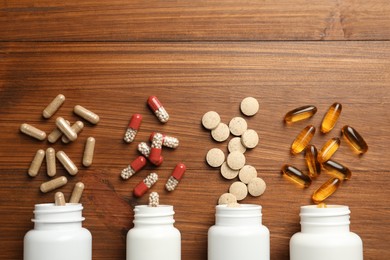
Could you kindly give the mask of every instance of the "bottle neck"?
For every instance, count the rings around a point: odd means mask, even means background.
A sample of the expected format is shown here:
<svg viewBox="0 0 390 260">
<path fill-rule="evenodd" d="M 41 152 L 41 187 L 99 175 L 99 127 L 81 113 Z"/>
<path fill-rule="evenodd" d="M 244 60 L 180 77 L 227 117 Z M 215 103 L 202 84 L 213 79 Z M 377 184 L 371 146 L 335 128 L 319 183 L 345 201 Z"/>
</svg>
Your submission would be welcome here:
<svg viewBox="0 0 390 260">
<path fill-rule="evenodd" d="M 335 205 L 329 205 L 325 208 L 319 208 L 315 205 L 311 205 L 309 206 L 302 206 L 300 214 L 301 222 L 301 232 L 306 233 L 326 233 L 345 232 L 349 232 L 350 230 L 349 226 L 350 222 L 350 211 L 347 206 Z"/>
<path fill-rule="evenodd" d="M 173 227 L 174 221 L 175 223 L 174 217 L 174 213 L 173 206 L 169 205 L 160 205 L 156 207 L 152 207 L 145 205 L 139 205 L 135 206 L 134 213 L 134 218 L 133 222 L 135 227 L 143 227 L 158 226 L 162 226 Z"/>
<path fill-rule="evenodd" d="M 49 203 L 45 204 L 39 204 L 35 205 L 34 215 L 34 219 L 31 220 L 34 222 L 34 229 L 39 230 L 50 230 L 69 229 L 73 229 L 82 228 L 82 222 L 84 219 L 82 216 L 82 210 L 83 208 L 81 204 L 72 203 L 68 203 L 64 206 L 57 206 L 53 203 Z"/>
<path fill-rule="evenodd" d="M 261 206 L 257 205 L 247 204 L 240 204 L 240 207 L 227 207 L 227 205 L 216 205 L 216 226 L 256 226 L 262 225 L 262 219 Z"/>
</svg>

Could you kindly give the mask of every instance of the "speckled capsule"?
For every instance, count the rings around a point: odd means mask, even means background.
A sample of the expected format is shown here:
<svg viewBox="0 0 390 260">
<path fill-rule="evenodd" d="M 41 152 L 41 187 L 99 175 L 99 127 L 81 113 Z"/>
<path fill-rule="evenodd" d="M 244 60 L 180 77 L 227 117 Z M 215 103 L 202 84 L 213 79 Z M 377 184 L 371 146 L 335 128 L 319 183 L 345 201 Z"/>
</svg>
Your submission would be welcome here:
<svg viewBox="0 0 390 260">
<path fill-rule="evenodd" d="M 183 177 L 186 170 L 186 168 L 185 164 L 181 163 L 178 163 L 174 169 L 172 173 L 165 186 L 167 191 L 174 191 L 177 186 L 179 182 L 182 178 Z"/>
<path fill-rule="evenodd" d="M 64 118 L 60 117 L 59 116 L 56 120 L 56 125 L 61 132 L 71 141 L 75 141 L 77 138 L 77 134 L 66 121 Z"/>
<path fill-rule="evenodd" d="M 368 150 L 368 146 L 366 142 L 360 134 L 353 128 L 351 126 L 345 125 L 342 129 L 342 133 L 344 138 L 347 142 L 353 149 L 353 150 L 359 154 L 363 154 L 367 152 Z"/>
<path fill-rule="evenodd" d="M 133 176 L 133 175 L 139 171 L 145 166 L 147 162 L 145 157 L 143 156 L 138 156 L 137 158 L 130 163 L 130 165 L 122 170 L 121 175 L 122 179 L 126 180 Z"/>
<path fill-rule="evenodd" d="M 310 142 L 314 135 L 315 131 L 315 127 L 312 125 L 308 125 L 297 135 L 293 142 L 291 146 L 291 153 L 294 154 L 298 154 L 303 151 Z"/>
<path fill-rule="evenodd" d="M 62 151 L 58 151 L 56 154 L 56 156 L 57 158 L 68 172 L 71 175 L 75 175 L 78 173 L 78 169 L 71 159 L 68 157 L 66 153 Z"/>
<path fill-rule="evenodd" d="M 147 143 L 143 142 L 142 142 L 138 144 L 138 150 L 144 157 L 149 158 L 151 152 L 151 148 L 149 147 Z M 163 158 L 161 155 L 159 161 L 154 165 L 158 166 L 163 162 Z"/>
<path fill-rule="evenodd" d="M 151 162 L 156 165 L 159 163 L 161 157 L 162 149 L 162 145 L 163 137 L 161 133 L 156 133 L 153 137 L 149 158 L 150 162 Z"/>
<path fill-rule="evenodd" d="M 77 134 L 78 134 L 82 131 L 84 127 L 84 123 L 80 121 L 76 121 L 71 127 L 72 130 Z M 69 138 L 65 135 L 63 135 L 61 139 L 63 143 L 67 144 L 68 143 L 70 142 Z"/>
<path fill-rule="evenodd" d="M 158 180 L 158 177 L 157 173 L 150 173 L 145 179 L 135 186 L 133 193 L 136 197 L 140 197 L 144 195 Z"/>
<path fill-rule="evenodd" d="M 126 143 L 130 143 L 134 141 L 136 135 L 140 127 L 142 120 L 142 115 L 138 114 L 134 114 L 131 118 L 127 129 L 125 133 L 124 140 Z"/>
<path fill-rule="evenodd" d="M 318 160 L 321 164 L 322 163 L 330 159 L 333 155 L 338 149 L 340 145 L 340 139 L 336 137 L 329 140 L 325 143 L 321 149 L 318 154 Z"/>
<path fill-rule="evenodd" d="M 321 132 L 323 133 L 327 133 L 331 131 L 334 127 L 340 115 L 342 110 L 342 106 L 341 104 L 336 102 L 330 106 L 322 121 L 321 126 Z"/>
<path fill-rule="evenodd" d="M 179 142 L 178 138 L 171 136 L 167 136 L 169 135 L 162 134 L 163 141 L 162 142 L 162 146 L 175 149 L 176 148 L 179 146 Z M 153 132 L 152 132 L 150 136 L 149 140 L 152 141 L 154 136 L 157 133 Z"/>
<path fill-rule="evenodd" d="M 147 101 L 147 102 L 149 106 L 156 116 L 161 123 L 164 123 L 168 122 L 169 118 L 169 115 L 156 96 L 150 96 Z"/>
<path fill-rule="evenodd" d="M 81 117 L 92 124 L 98 124 L 98 123 L 100 120 L 99 116 L 93 112 L 79 105 L 76 105 L 74 108 L 73 112 L 77 115 Z"/>
</svg>

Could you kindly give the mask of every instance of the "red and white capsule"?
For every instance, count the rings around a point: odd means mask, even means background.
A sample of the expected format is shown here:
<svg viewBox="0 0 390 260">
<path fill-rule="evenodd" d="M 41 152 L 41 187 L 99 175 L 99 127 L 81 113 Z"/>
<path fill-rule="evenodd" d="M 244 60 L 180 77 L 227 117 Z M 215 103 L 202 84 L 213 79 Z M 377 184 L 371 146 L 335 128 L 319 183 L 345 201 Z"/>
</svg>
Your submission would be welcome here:
<svg viewBox="0 0 390 260">
<path fill-rule="evenodd" d="M 138 156 L 137 158 L 130 163 L 130 165 L 122 170 L 121 175 L 122 179 L 126 180 L 128 179 L 143 168 L 146 164 L 146 158 L 143 156 Z"/>
<path fill-rule="evenodd" d="M 156 96 L 150 96 L 147 101 L 147 102 L 149 106 L 161 123 L 166 123 L 169 119 L 169 115 Z"/>
<path fill-rule="evenodd" d="M 144 157 L 149 158 L 151 151 L 151 147 L 146 143 L 144 142 L 142 142 L 138 144 L 138 150 Z M 162 161 L 163 163 L 163 158 L 164 157 L 160 156 L 158 161 L 154 163 L 157 166 L 161 165 Z"/>
<path fill-rule="evenodd" d="M 133 142 L 140 127 L 140 125 L 142 121 L 142 115 L 138 114 L 134 114 L 131 118 L 127 129 L 124 137 L 124 141 L 127 143 L 129 143 Z"/>
<path fill-rule="evenodd" d="M 160 133 L 156 133 L 153 137 L 149 158 L 149 161 L 156 165 L 159 164 L 161 157 L 162 149 L 163 135 Z"/>
<path fill-rule="evenodd" d="M 140 197 L 144 195 L 158 180 L 158 176 L 157 173 L 152 172 L 142 181 L 135 187 L 133 192 L 136 197 Z"/>
<path fill-rule="evenodd" d="M 172 191 L 175 189 L 179 182 L 182 178 L 186 170 L 186 168 L 185 164 L 181 163 L 178 163 L 174 169 L 172 173 L 165 186 L 167 191 Z"/>
<path fill-rule="evenodd" d="M 162 134 L 163 137 L 162 146 L 175 149 L 176 148 L 179 146 L 179 141 L 176 137 L 170 136 L 169 136 Z M 149 140 L 152 141 L 154 136 L 157 133 L 153 132 L 152 132 L 150 136 Z"/>
</svg>

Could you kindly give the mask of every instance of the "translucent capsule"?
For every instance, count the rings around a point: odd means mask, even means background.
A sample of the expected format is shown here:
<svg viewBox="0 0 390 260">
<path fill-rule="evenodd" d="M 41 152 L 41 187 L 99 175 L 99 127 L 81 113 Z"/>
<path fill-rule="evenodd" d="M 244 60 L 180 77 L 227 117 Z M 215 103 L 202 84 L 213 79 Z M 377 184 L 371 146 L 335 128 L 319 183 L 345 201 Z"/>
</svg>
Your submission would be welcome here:
<svg viewBox="0 0 390 260">
<path fill-rule="evenodd" d="M 64 118 L 60 117 L 59 116 L 56 120 L 56 125 L 61 132 L 71 141 L 75 141 L 77 138 L 77 134 L 66 121 Z"/>
<path fill-rule="evenodd" d="M 55 206 L 65 206 L 66 204 L 64 194 L 61 192 L 56 192 L 55 195 Z"/>
<path fill-rule="evenodd" d="M 149 106 L 161 123 L 166 123 L 169 119 L 169 115 L 156 96 L 150 96 L 147 101 L 147 102 Z"/>
<path fill-rule="evenodd" d="M 318 160 L 321 164 L 322 163 L 330 159 L 333 155 L 338 149 L 340 145 L 340 139 L 336 137 L 327 141 L 321 149 L 319 153 L 318 154 Z"/>
<path fill-rule="evenodd" d="M 346 180 L 350 179 L 352 174 L 350 170 L 348 168 L 341 164 L 337 162 L 332 160 L 328 160 L 322 164 L 324 168 L 328 173 L 341 180 Z"/>
<path fill-rule="evenodd" d="M 285 115 L 284 119 L 286 123 L 291 123 L 299 121 L 312 117 L 317 112 L 317 108 L 315 106 L 311 105 L 306 105 L 308 106 L 302 106 L 290 111 Z"/>
<path fill-rule="evenodd" d="M 88 137 L 86 141 L 83 156 L 83 160 L 82 162 L 85 167 L 88 167 L 92 165 L 94 154 L 95 145 L 96 141 L 94 137 Z"/>
<path fill-rule="evenodd" d="M 41 141 L 45 139 L 46 137 L 46 133 L 43 131 L 33 126 L 26 123 L 23 123 L 20 127 L 20 131 L 25 134 L 30 136 Z"/>
<path fill-rule="evenodd" d="M 163 135 L 160 133 L 156 133 L 153 137 L 149 158 L 150 162 L 151 162 L 156 165 L 159 165 L 160 160 L 162 156 L 161 157 L 162 149 Z"/>
<path fill-rule="evenodd" d="M 291 153 L 293 154 L 297 154 L 303 151 L 310 142 L 314 135 L 315 131 L 315 127 L 312 125 L 308 125 L 297 135 L 291 146 Z"/>
<path fill-rule="evenodd" d="M 143 156 L 138 156 L 137 158 L 130 163 L 130 165 L 124 169 L 122 170 L 121 175 L 122 179 L 126 180 L 128 179 L 143 168 L 146 164 L 146 158 Z"/>
<path fill-rule="evenodd" d="M 39 149 L 36 153 L 33 160 L 32 161 L 29 168 L 28 173 L 29 176 L 33 177 L 37 176 L 37 175 L 42 164 L 43 160 L 45 156 L 45 151 L 41 149 Z"/>
<path fill-rule="evenodd" d="M 50 147 L 51 148 L 47 148 L 46 153 L 46 161 L 47 175 L 51 177 L 55 176 L 56 174 L 56 166 L 55 151 L 54 149 Z"/>
<path fill-rule="evenodd" d="M 318 160 L 318 153 L 316 147 L 313 145 L 308 145 L 305 150 L 305 159 L 309 172 L 309 176 L 312 178 L 316 178 L 321 172 L 321 165 Z"/>
<path fill-rule="evenodd" d="M 63 186 L 67 183 L 67 178 L 63 176 L 56 178 L 50 181 L 42 183 L 40 186 L 40 188 L 41 192 L 46 193 Z"/>
<path fill-rule="evenodd" d="M 127 143 L 129 143 L 133 142 L 138 131 L 141 123 L 142 121 L 142 115 L 138 114 L 134 114 L 131 118 L 127 129 L 125 134 L 124 141 Z"/>
<path fill-rule="evenodd" d="M 368 146 L 367 144 L 361 135 L 353 128 L 351 126 L 345 125 L 342 129 L 342 133 L 344 138 L 351 147 L 359 154 L 363 154 L 367 152 L 368 150 Z"/>
<path fill-rule="evenodd" d="M 179 145 L 179 140 L 175 137 L 171 136 L 168 136 L 164 134 L 162 134 L 163 138 L 162 146 L 170 148 L 177 148 Z M 150 136 L 149 140 L 152 141 L 154 136 L 157 133 L 153 132 L 152 132 Z"/>
<path fill-rule="evenodd" d="M 49 118 L 61 107 L 65 100 L 65 96 L 61 94 L 60 94 L 56 96 L 52 101 L 43 111 L 43 117 L 48 119 Z"/>
<path fill-rule="evenodd" d="M 178 163 L 174 169 L 172 173 L 165 186 L 167 191 L 173 191 L 177 186 L 179 182 L 182 178 L 186 170 L 186 168 L 185 164 L 181 163 Z"/>
<path fill-rule="evenodd" d="M 321 132 L 323 133 L 327 133 L 331 131 L 334 127 L 337 122 L 338 119 L 342 110 L 342 106 L 341 104 L 336 102 L 330 106 L 322 121 L 321 126 Z"/>
<path fill-rule="evenodd" d="M 71 159 L 67 156 L 65 152 L 61 151 L 58 151 L 56 154 L 56 156 L 57 158 L 68 172 L 71 175 L 75 175 L 78 173 L 78 169 Z"/>
<path fill-rule="evenodd" d="M 72 130 L 77 134 L 78 134 L 82 131 L 84 127 L 84 123 L 80 121 L 76 121 L 71 127 Z M 63 135 L 61 139 L 63 143 L 67 144 L 68 143 L 70 142 L 69 138 L 65 135 Z"/>
<path fill-rule="evenodd" d="M 83 183 L 81 182 L 77 182 L 79 183 L 76 183 L 72 192 L 71 197 L 69 201 L 69 203 L 79 203 L 80 200 L 84 189 L 85 187 Z"/>
<path fill-rule="evenodd" d="M 155 173 L 150 173 L 148 176 L 135 187 L 133 192 L 136 197 L 140 197 L 146 193 L 157 181 L 158 179 L 158 175 Z"/>
<path fill-rule="evenodd" d="M 337 178 L 331 178 L 323 184 L 313 193 L 312 198 L 313 202 L 315 203 L 319 203 L 323 201 L 330 196 L 337 190 L 341 183 L 341 180 Z"/>
<path fill-rule="evenodd" d="M 79 105 L 76 105 L 74 108 L 73 112 L 77 115 L 81 117 L 92 124 L 97 124 L 100 120 L 99 116 L 93 112 Z"/>
<path fill-rule="evenodd" d="M 310 186 L 312 181 L 310 177 L 298 169 L 292 166 L 286 164 L 286 165 L 283 166 L 281 171 L 282 171 L 283 176 L 287 177 L 290 180 L 296 183 L 305 188 L 309 187 Z"/>
</svg>

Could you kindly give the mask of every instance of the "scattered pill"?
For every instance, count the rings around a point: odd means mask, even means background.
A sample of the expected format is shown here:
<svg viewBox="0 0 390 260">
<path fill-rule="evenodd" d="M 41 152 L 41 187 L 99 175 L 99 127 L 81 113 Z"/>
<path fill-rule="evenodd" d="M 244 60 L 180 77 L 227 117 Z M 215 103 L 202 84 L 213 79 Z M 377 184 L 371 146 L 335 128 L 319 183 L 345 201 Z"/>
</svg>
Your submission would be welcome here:
<svg viewBox="0 0 390 260">
<path fill-rule="evenodd" d="M 46 193 L 63 186 L 67 183 L 67 178 L 63 176 L 56 178 L 47 182 L 42 183 L 40 186 L 40 188 L 41 192 Z"/>
<path fill-rule="evenodd" d="M 163 135 L 160 133 L 156 133 L 153 137 L 149 158 L 149 161 L 156 165 L 158 165 L 161 157 L 162 149 Z"/>
<path fill-rule="evenodd" d="M 30 136 L 41 141 L 45 139 L 46 137 L 46 133 L 43 131 L 33 126 L 26 123 L 23 123 L 20 127 L 20 131 L 25 134 Z"/>
<path fill-rule="evenodd" d="M 147 101 L 147 102 L 149 106 L 156 116 L 161 123 L 164 123 L 168 122 L 169 118 L 169 115 L 156 96 L 150 96 Z"/>
<path fill-rule="evenodd" d="M 70 198 L 69 203 L 79 203 L 85 186 L 82 182 L 77 182 L 75 185 Z"/>
<path fill-rule="evenodd" d="M 128 179 L 143 168 L 146 164 L 146 158 L 143 156 L 139 156 L 128 165 L 128 167 L 122 170 L 121 175 L 122 179 L 126 180 Z"/>
<path fill-rule="evenodd" d="M 250 165 L 245 165 L 239 170 L 239 174 L 238 174 L 240 181 L 246 184 L 248 184 L 250 180 L 251 180 L 257 177 L 257 172 L 256 168 Z"/>
<path fill-rule="evenodd" d="M 158 180 L 158 175 L 155 173 L 150 173 L 145 179 L 138 184 L 137 184 L 133 192 L 136 197 L 140 197 L 146 193 Z"/>
<path fill-rule="evenodd" d="M 307 105 L 305 106 L 299 107 L 290 111 L 285 115 L 284 120 L 287 123 L 292 123 L 306 119 L 311 117 L 316 114 L 317 110 L 317 109 L 315 106 L 311 105 Z"/>
<path fill-rule="evenodd" d="M 244 147 L 251 149 L 256 147 L 257 146 L 259 141 L 259 137 L 256 131 L 252 129 L 248 129 L 243 133 L 241 137 L 241 141 Z"/>
<path fill-rule="evenodd" d="M 234 194 L 229 193 L 225 193 L 221 195 L 218 201 L 218 205 L 222 205 L 227 204 L 237 203 L 237 199 Z"/>
<path fill-rule="evenodd" d="M 229 128 L 232 135 L 237 136 L 241 136 L 247 129 L 247 123 L 245 119 L 241 117 L 233 117 L 229 123 Z"/>
<path fill-rule="evenodd" d="M 322 164 L 322 165 L 327 172 L 335 177 L 339 178 L 341 180 L 346 180 L 350 179 L 352 174 L 350 170 L 348 168 L 341 164 L 335 161 L 331 160 L 327 160 L 327 161 Z"/>
<path fill-rule="evenodd" d="M 147 143 L 143 142 L 142 142 L 140 143 L 139 143 L 137 148 L 140 153 L 145 157 L 148 158 L 150 154 L 150 151 L 151 149 Z"/>
<path fill-rule="evenodd" d="M 218 167 L 222 165 L 225 160 L 225 155 L 221 149 L 217 148 L 212 148 L 207 152 L 206 159 L 207 163 L 212 167 Z"/>
<path fill-rule="evenodd" d="M 238 170 L 234 170 L 229 167 L 225 161 L 221 166 L 220 171 L 222 176 L 226 179 L 230 180 L 236 178 L 238 176 L 239 172 Z"/>
<path fill-rule="evenodd" d="M 47 148 L 46 153 L 46 161 L 47 175 L 51 177 L 55 176 L 56 174 L 56 166 L 55 151 L 54 149 L 50 147 L 51 148 Z"/>
<path fill-rule="evenodd" d="M 235 137 L 231 139 L 230 140 L 228 144 L 228 150 L 229 152 L 238 151 L 242 153 L 245 153 L 246 151 L 246 147 L 243 145 L 240 137 Z"/>
<path fill-rule="evenodd" d="M 159 194 L 156 192 L 151 192 L 149 196 L 149 207 L 158 207 L 159 203 Z"/>
<path fill-rule="evenodd" d="M 217 112 L 213 111 L 209 111 L 204 114 L 202 118 L 202 124 L 206 129 L 211 130 L 215 129 L 218 126 L 221 121 L 220 115 Z"/>
<path fill-rule="evenodd" d="M 315 131 L 315 127 L 312 125 L 308 125 L 297 135 L 293 142 L 291 146 L 291 153 L 294 154 L 298 154 L 303 151 L 310 142 L 314 135 Z"/>
<path fill-rule="evenodd" d="M 224 123 L 219 123 L 217 127 L 215 129 L 211 130 L 211 135 L 214 140 L 218 142 L 222 142 L 226 140 L 227 140 L 228 136 L 229 138 L 230 132 L 229 127 Z"/>
<path fill-rule="evenodd" d="M 251 97 L 246 97 L 241 101 L 240 108 L 242 113 L 247 116 L 251 116 L 255 115 L 258 112 L 259 108 L 259 104 L 257 100 L 255 98 Z"/>
<path fill-rule="evenodd" d="M 45 151 L 41 149 L 38 149 L 31 163 L 28 171 L 28 175 L 32 177 L 38 176 L 37 175 L 42 164 L 43 160 L 45 156 Z"/>
<path fill-rule="evenodd" d="M 309 172 L 309 176 L 312 178 L 316 178 L 321 172 L 321 165 L 319 161 L 318 160 L 318 153 L 316 147 L 313 145 L 308 145 L 305 150 L 305 158 L 306 164 L 308 168 Z"/>
<path fill-rule="evenodd" d="M 321 202 L 322 203 L 317 204 L 317 208 L 327 208 L 327 205 L 325 203 Z"/>
<path fill-rule="evenodd" d="M 61 192 L 56 192 L 55 195 L 55 206 L 65 206 L 66 204 L 64 194 Z"/>
<path fill-rule="evenodd" d="M 287 177 L 290 180 L 296 183 L 305 188 L 309 187 L 311 185 L 312 181 L 310 177 L 298 169 L 292 166 L 286 164 L 286 165 L 283 166 L 281 171 L 282 171 L 283 176 Z"/>
<path fill-rule="evenodd" d="M 252 178 L 248 183 L 248 190 L 249 194 L 256 197 L 261 195 L 265 192 L 266 188 L 266 184 L 262 178 L 256 177 L 257 178 Z"/>
<path fill-rule="evenodd" d="M 229 189 L 229 193 L 233 194 L 236 197 L 237 201 L 244 200 L 248 193 L 247 185 L 239 181 L 232 183 Z"/>
<path fill-rule="evenodd" d="M 94 137 L 88 137 L 86 141 L 83 156 L 83 160 L 82 162 L 85 167 L 88 167 L 92 165 L 94 154 L 95 145 L 96 141 Z"/>
<path fill-rule="evenodd" d="M 65 100 L 65 96 L 61 94 L 60 94 L 56 96 L 52 101 L 43 111 L 43 117 L 48 119 L 49 118 L 61 107 Z"/>
<path fill-rule="evenodd" d="M 236 202 L 237 203 L 231 203 L 227 204 L 227 207 L 230 208 L 238 208 L 242 206 L 240 204 Z"/>
<path fill-rule="evenodd" d="M 136 135 L 140 127 L 142 120 L 142 115 L 140 114 L 133 114 L 131 118 L 127 129 L 125 133 L 124 140 L 126 143 L 130 143 L 134 141 Z"/>
<path fill-rule="evenodd" d="M 322 121 L 321 126 L 321 132 L 323 133 L 327 133 L 331 131 L 334 127 L 337 122 L 338 119 L 342 110 L 342 106 L 341 104 L 336 102 L 330 106 Z"/>
<path fill-rule="evenodd" d="M 337 178 L 331 178 L 323 184 L 313 193 L 312 198 L 313 202 L 315 203 L 319 203 L 323 201 L 330 196 L 337 190 L 341 183 L 341 180 Z"/>
<path fill-rule="evenodd" d="M 71 127 L 72 130 L 77 134 L 79 134 L 82 130 L 84 127 L 84 123 L 80 121 L 76 121 Z M 62 139 L 62 142 L 66 144 L 70 142 L 69 138 L 65 135 L 63 135 L 61 141 Z"/>
<path fill-rule="evenodd" d="M 333 155 L 338 149 L 340 145 L 340 139 L 338 138 L 333 138 L 329 140 L 328 140 L 321 149 L 318 154 L 318 160 L 321 164 L 322 163 L 330 159 Z"/>
<path fill-rule="evenodd" d="M 55 143 L 63 134 L 59 128 L 57 126 L 47 137 L 49 142 L 51 143 Z M 70 122 L 68 120 L 64 120 L 69 124 L 70 126 Z"/>
<path fill-rule="evenodd" d="M 364 139 L 363 138 L 355 129 L 350 126 L 347 125 L 342 128 L 342 133 L 344 138 L 351 147 L 359 154 L 363 154 L 367 152 L 368 150 L 368 146 Z"/>
<path fill-rule="evenodd" d="M 169 136 L 162 134 L 163 142 L 162 141 L 162 146 L 175 149 L 176 148 L 179 146 L 179 141 L 176 137 L 170 136 Z M 153 141 L 153 138 L 156 133 L 154 132 L 152 132 L 150 136 L 150 141 Z"/>
<path fill-rule="evenodd" d="M 98 123 L 100 119 L 98 115 L 91 111 L 79 105 L 76 105 L 74 108 L 73 112 L 77 115 L 84 119 L 92 124 L 98 124 Z"/>
<path fill-rule="evenodd" d="M 168 192 L 169 191 L 174 191 L 177 186 L 179 182 L 182 178 L 186 170 L 186 168 L 185 164 L 182 163 L 178 163 L 174 169 L 172 173 L 165 186 Z"/>
<path fill-rule="evenodd" d="M 61 132 L 71 141 L 75 141 L 77 138 L 77 134 L 66 121 L 64 118 L 60 117 L 59 116 L 56 120 L 56 125 Z"/>
<path fill-rule="evenodd" d="M 233 152 L 228 154 L 227 159 L 227 164 L 231 169 L 235 170 L 239 170 L 245 165 L 246 159 L 244 154 L 237 151 L 235 151 Z"/>
<path fill-rule="evenodd" d="M 56 156 L 57 158 L 68 172 L 71 175 L 75 175 L 78 173 L 78 169 L 71 159 L 68 157 L 64 151 L 58 151 L 56 154 Z"/>
</svg>

